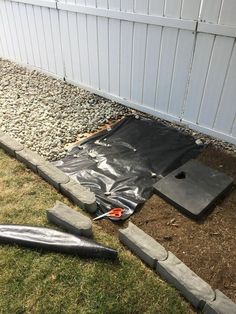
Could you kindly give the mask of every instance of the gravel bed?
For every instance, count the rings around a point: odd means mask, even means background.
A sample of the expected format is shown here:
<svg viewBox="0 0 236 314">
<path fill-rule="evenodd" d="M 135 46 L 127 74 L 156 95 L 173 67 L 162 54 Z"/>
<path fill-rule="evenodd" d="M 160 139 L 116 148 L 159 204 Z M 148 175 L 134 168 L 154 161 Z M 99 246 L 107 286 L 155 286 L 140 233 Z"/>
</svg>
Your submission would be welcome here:
<svg viewBox="0 0 236 314">
<path fill-rule="evenodd" d="M 135 111 L 111 101 L 64 82 L 45 75 L 36 71 L 32 71 L 6 60 L 0 59 L 0 130 L 8 133 L 30 149 L 36 151 L 47 159 L 52 161 L 60 159 L 66 155 L 67 149 L 67 144 L 73 143 L 85 133 L 89 133 L 97 130 L 106 123 L 114 121 L 124 116 L 132 114 L 136 114 L 144 116 L 150 116 L 146 114 Z M 192 130 L 182 125 L 165 121 L 152 117 L 162 122 L 181 131 L 191 135 L 196 139 L 198 144 L 212 144 L 216 147 L 227 151 L 236 155 L 236 147 L 226 142 L 218 140 Z"/>
<path fill-rule="evenodd" d="M 97 96 L 77 87 L 47 76 L 36 71 L 30 71 L 20 66 L 5 60 L 0 60 L 0 129 L 8 133 L 32 150 L 36 151 L 47 159 L 52 161 L 62 158 L 66 153 L 65 144 L 75 142 L 79 134 L 91 132 L 97 129 L 105 123 L 123 116 L 129 113 L 129 109 L 101 97 Z"/>
</svg>

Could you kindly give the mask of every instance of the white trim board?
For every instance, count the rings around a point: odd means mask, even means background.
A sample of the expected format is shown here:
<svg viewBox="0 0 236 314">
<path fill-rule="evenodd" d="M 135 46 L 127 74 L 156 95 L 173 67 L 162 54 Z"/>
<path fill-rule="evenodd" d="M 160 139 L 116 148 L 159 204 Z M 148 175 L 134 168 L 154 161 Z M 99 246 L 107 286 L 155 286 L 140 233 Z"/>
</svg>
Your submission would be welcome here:
<svg viewBox="0 0 236 314">
<path fill-rule="evenodd" d="M 197 28 L 197 32 L 208 33 L 216 35 L 218 35 L 230 37 L 236 37 L 236 26 L 232 26 L 216 24 L 201 22 L 199 22 Z"/>
<path fill-rule="evenodd" d="M 59 2 L 57 2 L 57 8 L 62 10 L 81 13 L 84 14 L 121 20 L 141 23 L 153 25 L 170 27 L 188 30 L 195 31 L 197 22 L 192 20 L 185 20 L 176 18 L 157 16 L 136 13 L 126 12 L 108 9 L 90 7 L 74 4 L 70 4 Z M 33 0 L 31 1 L 37 1 Z"/>
<path fill-rule="evenodd" d="M 34 5 L 42 7 L 52 8 L 56 9 L 57 7 L 57 2 L 54 0 L 9 0 L 12 2 L 22 3 Z"/>
</svg>

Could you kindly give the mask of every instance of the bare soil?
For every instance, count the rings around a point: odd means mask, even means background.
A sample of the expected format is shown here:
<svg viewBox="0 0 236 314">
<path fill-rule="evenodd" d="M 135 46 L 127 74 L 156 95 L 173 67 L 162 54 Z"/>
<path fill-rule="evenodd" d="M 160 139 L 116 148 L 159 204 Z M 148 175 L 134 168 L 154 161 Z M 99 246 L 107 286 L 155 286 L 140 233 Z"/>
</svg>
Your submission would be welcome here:
<svg viewBox="0 0 236 314">
<path fill-rule="evenodd" d="M 196 273 L 213 287 L 219 289 L 236 303 L 236 187 L 234 186 L 224 199 L 220 200 L 209 214 L 200 221 L 197 222 L 188 218 L 180 213 L 175 208 L 159 197 L 154 195 L 143 205 L 142 209 L 137 212 L 129 219 L 148 234 L 161 243 L 164 247 L 172 252 Z M 236 157 L 221 150 L 218 150 L 211 146 L 205 149 L 198 158 L 203 163 L 215 169 L 217 169 L 229 175 L 234 178 L 234 184 L 236 184 Z M 115 225 L 109 221 L 103 220 L 98 223 L 108 231 L 116 234 L 118 227 L 125 227 L 127 222 L 120 225 Z"/>
</svg>

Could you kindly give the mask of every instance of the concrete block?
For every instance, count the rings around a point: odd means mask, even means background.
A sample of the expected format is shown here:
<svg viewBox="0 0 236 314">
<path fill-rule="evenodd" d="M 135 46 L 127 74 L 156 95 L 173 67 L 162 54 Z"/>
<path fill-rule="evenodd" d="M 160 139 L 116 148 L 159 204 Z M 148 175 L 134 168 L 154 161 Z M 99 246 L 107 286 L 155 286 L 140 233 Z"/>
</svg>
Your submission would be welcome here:
<svg viewBox="0 0 236 314">
<path fill-rule="evenodd" d="M 68 176 L 63 172 L 49 162 L 47 161 L 46 160 L 43 164 L 37 167 L 38 174 L 43 178 L 49 183 L 52 185 L 58 190 L 60 189 L 60 184 L 65 184 L 70 181 L 69 176 Z"/>
<path fill-rule="evenodd" d="M 204 304 L 204 301 L 212 302 L 215 297 L 215 293 L 209 284 L 208 284 L 203 280 L 199 277 L 192 271 L 172 253 L 168 251 L 168 256 L 167 260 L 163 261 L 158 261 L 157 264 L 156 270 L 165 280 L 171 284 L 183 294 L 189 301 L 194 307 L 199 308 Z"/>
<path fill-rule="evenodd" d="M 200 219 L 205 212 L 222 196 L 229 190 L 233 183 L 233 179 L 225 174 L 204 165 L 200 162 L 196 160 L 191 160 L 186 163 L 163 178 L 154 184 L 154 190 L 159 195 L 174 205 L 185 214 L 195 219 Z"/>
<path fill-rule="evenodd" d="M 86 210 L 91 213 L 95 213 L 97 209 L 96 199 L 95 194 L 88 189 L 84 187 L 77 182 L 71 179 L 68 183 L 64 184 L 61 184 L 60 189 L 61 193 L 70 199 L 70 200 L 81 208 Z"/>
<path fill-rule="evenodd" d="M 206 303 L 203 309 L 203 313 L 206 314 L 236 314 L 236 304 L 220 291 L 219 290 L 215 290 L 216 295 L 216 299 L 214 301 Z"/>
<path fill-rule="evenodd" d="M 4 134 L 0 135 L 0 148 L 1 148 L 7 153 L 11 156 L 15 157 L 16 155 L 16 151 L 20 151 L 24 149 L 24 146 L 16 141 L 16 140 L 11 137 L 7 134 Z"/>
<path fill-rule="evenodd" d="M 45 161 L 45 159 L 36 153 L 27 148 L 24 148 L 24 149 L 20 151 L 16 151 L 16 157 L 19 161 L 23 163 L 29 168 L 35 172 L 37 172 L 37 166 L 43 165 L 43 164 Z"/>
<path fill-rule="evenodd" d="M 67 231 L 75 235 L 88 237 L 92 236 L 92 224 L 91 219 L 79 212 L 74 210 L 66 205 L 58 201 L 57 201 L 54 207 L 50 209 L 47 210 L 47 217 L 49 221 L 61 227 Z"/>
<path fill-rule="evenodd" d="M 119 237 L 120 241 L 124 244 L 133 252 L 138 256 L 147 264 L 154 269 L 156 266 L 157 261 L 163 261 L 167 258 L 168 254 L 164 247 L 143 231 L 133 224 L 130 221 L 128 227 L 125 229 L 119 229 Z"/>
</svg>

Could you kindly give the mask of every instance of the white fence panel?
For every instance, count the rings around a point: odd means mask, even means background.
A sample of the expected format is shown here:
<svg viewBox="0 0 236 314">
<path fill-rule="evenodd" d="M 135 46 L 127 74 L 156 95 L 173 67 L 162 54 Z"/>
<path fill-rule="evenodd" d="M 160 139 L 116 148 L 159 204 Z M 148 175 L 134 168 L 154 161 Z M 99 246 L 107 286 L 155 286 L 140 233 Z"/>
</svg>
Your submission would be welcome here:
<svg viewBox="0 0 236 314">
<path fill-rule="evenodd" d="M 86 88 L 94 92 L 140 110 L 171 120 L 179 121 L 199 130 L 236 143 L 236 109 L 234 93 L 236 86 L 236 50 L 235 46 L 236 28 L 236 0 L 58 0 L 0 0 L 0 56 L 31 66 Z"/>
<path fill-rule="evenodd" d="M 229 141 L 236 143 L 234 129 L 235 129 L 236 105 L 234 99 L 233 92 L 236 88 L 235 74 L 236 69 L 234 57 L 235 52 L 236 22 L 236 8 L 235 1 L 227 0 L 204 0 L 202 6 L 202 11 L 201 11 L 195 50 L 186 101 L 183 112 L 183 122 L 195 128 Z"/>
<path fill-rule="evenodd" d="M 120 24 L 121 24 L 120 20 L 116 19 L 108 19 L 108 37 L 109 35 L 108 44 L 108 51 L 109 59 L 108 57 L 109 69 L 109 90 L 110 94 L 115 95 L 120 95 L 120 44 L 121 28 Z M 108 0 L 108 3 L 109 9 L 116 11 L 120 11 L 120 1 L 114 0 Z"/>
</svg>

